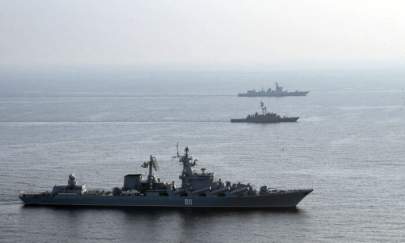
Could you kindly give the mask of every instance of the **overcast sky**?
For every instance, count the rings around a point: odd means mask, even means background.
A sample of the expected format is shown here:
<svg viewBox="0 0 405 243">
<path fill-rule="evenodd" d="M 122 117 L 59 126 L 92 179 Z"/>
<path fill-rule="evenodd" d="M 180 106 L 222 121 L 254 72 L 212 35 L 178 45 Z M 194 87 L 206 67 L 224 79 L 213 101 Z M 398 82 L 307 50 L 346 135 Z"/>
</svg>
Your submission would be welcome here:
<svg viewBox="0 0 405 243">
<path fill-rule="evenodd" d="M 265 0 L 261 1 L 247 0 L 195 0 L 114 0 L 0 0 L 0 66 L 22 66 L 26 67 L 47 66 L 76 66 L 97 65 L 178 68 L 251 68 L 274 67 L 286 68 L 304 67 L 313 68 L 322 67 L 326 68 L 375 65 L 394 65 L 405 64 L 405 0 L 379 0 Z"/>
</svg>

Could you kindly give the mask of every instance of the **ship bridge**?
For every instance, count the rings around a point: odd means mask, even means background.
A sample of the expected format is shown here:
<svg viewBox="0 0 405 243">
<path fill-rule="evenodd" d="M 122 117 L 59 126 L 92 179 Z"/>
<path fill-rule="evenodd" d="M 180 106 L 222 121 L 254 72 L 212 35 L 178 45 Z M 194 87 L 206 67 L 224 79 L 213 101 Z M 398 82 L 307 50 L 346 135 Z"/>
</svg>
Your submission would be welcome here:
<svg viewBox="0 0 405 243">
<path fill-rule="evenodd" d="M 192 191 L 203 189 L 209 189 L 209 188 L 213 183 L 214 178 L 214 174 L 212 173 L 207 173 L 205 168 L 202 168 L 200 173 L 196 172 L 192 170 L 192 167 L 196 166 L 197 159 L 193 160 L 192 156 L 189 155 L 189 148 L 187 147 L 186 146 L 184 155 L 180 157 L 179 162 L 183 163 L 183 169 L 182 173 L 179 178 L 182 180 L 182 188 Z"/>
</svg>

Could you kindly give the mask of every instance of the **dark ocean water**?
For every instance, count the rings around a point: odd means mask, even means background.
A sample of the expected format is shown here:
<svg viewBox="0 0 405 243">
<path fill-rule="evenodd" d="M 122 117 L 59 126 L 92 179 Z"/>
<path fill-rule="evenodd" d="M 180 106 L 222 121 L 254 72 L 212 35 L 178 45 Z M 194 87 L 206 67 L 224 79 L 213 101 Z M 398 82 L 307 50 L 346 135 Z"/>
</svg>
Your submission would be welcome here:
<svg viewBox="0 0 405 243">
<path fill-rule="evenodd" d="M 319 242 L 392 242 L 405 241 L 405 136 L 405 74 L 340 74 L 327 72 L 306 74 L 227 73 L 152 74 L 111 76 L 91 78 L 73 74 L 26 77 L 15 75 L 0 75 L 0 242 Z M 177 141 L 182 146 L 188 145 L 201 166 L 215 172 L 217 177 L 233 181 L 249 182 L 258 186 L 265 184 L 281 188 L 314 188 L 314 192 L 302 201 L 296 211 L 279 212 L 262 210 L 244 211 L 200 210 L 155 210 L 40 208 L 23 207 L 17 197 L 20 191 L 48 190 L 55 184 L 65 184 L 68 174 L 74 172 L 81 182 L 92 188 L 109 188 L 122 185 L 124 174 L 143 171 L 139 164 L 151 154 L 155 154 L 160 162 L 160 179 L 171 181 L 178 178 L 180 164 L 172 159 Z M 285 115 L 300 115 L 300 121 L 295 124 L 230 124 L 229 118 L 242 117 L 259 109 L 260 98 L 236 98 L 237 92 L 252 88 L 268 87 L 278 78 L 287 89 L 311 89 L 308 97 L 264 98 L 269 110 Z"/>
</svg>

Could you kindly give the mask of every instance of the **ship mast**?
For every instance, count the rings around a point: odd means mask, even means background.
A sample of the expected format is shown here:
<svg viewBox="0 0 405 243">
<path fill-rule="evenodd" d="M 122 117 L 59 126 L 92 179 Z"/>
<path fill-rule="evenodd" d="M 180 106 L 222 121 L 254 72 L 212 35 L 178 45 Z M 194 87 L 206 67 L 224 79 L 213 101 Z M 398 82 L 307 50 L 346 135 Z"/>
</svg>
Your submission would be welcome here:
<svg viewBox="0 0 405 243">
<path fill-rule="evenodd" d="M 182 186 L 183 188 L 187 187 L 187 177 L 192 176 L 192 166 L 193 168 L 196 164 L 196 160 L 193 161 L 193 160 L 192 156 L 189 156 L 189 148 L 187 147 L 186 146 L 184 151 L 185 151 L 184 155 L 180 157 L 179 162 L 181 162 L 183 165 L 183 169 L 182 173 L 179 177 L 182 181 Z"/>
<path fill-rule="evenodd" d="M 158 170 L 158 166 L 157 161 L 155 156 L 150 155 L 150 159 L 149 161 L 145 161 L 142 165 L 143 168 L 147 168 L 149 169 L 148 176 L 147 176 L 150 189 L 152 189 L 154 181 L 153 170 L 157 171 Z"/>
<path fill-rule="evenodd" d="M 283 89 L 283 87 L 279 86 L 278 82 L 274 83 L 276 84 L 276 91 L 282 91 Z"/>
<path fill-rule="evenodd" d="M 267 111 L 266 105 L 265 107 L 263 100 L 262 102 L 261 100 L 260 104 L 263 115 L 265 115 Z"/>
</svg>

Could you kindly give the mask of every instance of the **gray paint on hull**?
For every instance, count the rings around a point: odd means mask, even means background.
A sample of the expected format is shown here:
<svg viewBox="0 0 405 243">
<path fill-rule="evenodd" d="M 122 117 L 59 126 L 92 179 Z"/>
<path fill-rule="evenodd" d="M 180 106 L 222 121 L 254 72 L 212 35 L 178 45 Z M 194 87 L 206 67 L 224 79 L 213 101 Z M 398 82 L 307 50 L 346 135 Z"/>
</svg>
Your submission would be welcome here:
<svg viewBox="0 0 405 243">
<path fill-rule="evenodd" d="M 46 195 L 40 196 L 19 196 L 25 205 L 38 205 L 61 206 L 80 206 L 103 207 L 157 207 L 190 208 L 289 208 L 296 207 L 301 200 L 313 190 L 309 189 L 307 190 L 299 190 L 271 193 L 266 195 L 234 197 L 224 197 L 210 196 L 204 197 L 192 196 L 188 197 L 172 196 L 161 197 L 157 196 L 113 196 L 81 195 L 67 195 L 59 196 Z"/>
<path fill-rule="evenodd" d="M 273 123 L 290 122 L 298 122 L 296 121 L 300 118 L 298 117 L 293 117 L 289 118 L 284 118 L 277 120 L 272 120 L 252 119 L 254 118 L 250 119 L 243 118 L 239 119 L 231 119 L 231 122 L 234 123 Z"/>
</svg>

